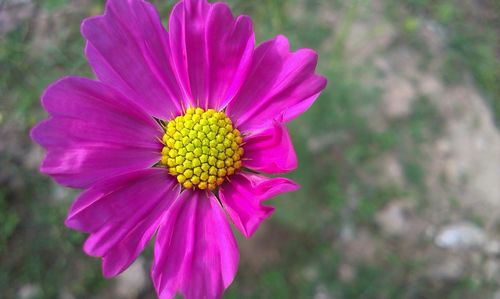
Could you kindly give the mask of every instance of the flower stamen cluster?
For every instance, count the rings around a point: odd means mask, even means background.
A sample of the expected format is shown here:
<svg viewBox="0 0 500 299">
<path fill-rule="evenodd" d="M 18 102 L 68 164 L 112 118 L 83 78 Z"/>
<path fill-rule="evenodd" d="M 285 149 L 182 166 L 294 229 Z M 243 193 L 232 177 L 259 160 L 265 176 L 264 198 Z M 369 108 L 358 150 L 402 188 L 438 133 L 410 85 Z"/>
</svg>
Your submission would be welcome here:
<svg viewBox="0 0 500 299">
<path fill-rule="evenodd" d="M 178 182 L 186 189 L 196 188 L 214 190 L 224 182 L 226 178 L 233 174 L 242 167 L 243 141 L 241 134 L 233 125 L 230 119 L 222 112 L 218 112 L 212 109 L 205 110 L 200 108 L 188 108 L 184 115 L 179 116 L 167 123 L 162 141 L 164 145 L 162 152 L 161 164 L 167 166 L 170 174 L 176 176 Z"/>
</svg>

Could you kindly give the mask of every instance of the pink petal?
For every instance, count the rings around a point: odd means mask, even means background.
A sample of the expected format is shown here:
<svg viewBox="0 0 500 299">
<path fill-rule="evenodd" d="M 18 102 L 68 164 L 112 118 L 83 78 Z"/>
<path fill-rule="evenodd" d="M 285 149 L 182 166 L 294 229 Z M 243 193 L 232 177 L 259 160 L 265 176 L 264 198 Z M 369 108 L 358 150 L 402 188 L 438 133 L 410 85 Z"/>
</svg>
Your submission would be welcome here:
<svg viewBox="0 0 500 299">
<path fill-rule="evenodd" d="M 231 180 L 223 186 L 219 193 L 220 199 L 225 209 L 233 222 L 240 232 L 248 238 L 257 230 L 262 221 L 269 217 L 274 210 L 274 208 L 262 205 L 262 202 L 284 192 L 289 192 L 297 190 L 299 186 L 291 180 L 284 178 L 269 178 L 257 175 L 240 173 L 231 177 Z"/>
<path fill-rule="evenodd" d="M 82 78 L 70 77 L 61 80 L 48 87 L 42 98 L 43 105 L 52 118 L 41 123 L 32 130 L 31 135 L 33 139 L 47 149 L 47 155 L 41 166 L 41 171 L 52 176 L 56 181 L 63 185 L 78 188 L 85 188 L 97 181 L 111 177 L 116 175 L 150 167 L 161 158 L 161 144 L 157 139 L 163 135 L 160 127 L 146 112 L 133 102 L 114 90 L 101 83 Z"/>
<path fill-rule="evenodd" d="M 221 109 L 232 99 L 244 81 L 251 62 L 254 45 L 254 37 L 251 20 L 245 16 L 241 16 L 236 19 L 232 16 L 230 9 L 226 4 L 222 3 L 209 4 L 206 0 L 186 0 L 178 3 L 173 9 L 169 24 L 170 34 L 170 44 L 176 46 L 172 48 L 172 56 L 184 90 L 190 90 L 190 100 L 192 105 L 208 108 Z"/>
<path fill-rule="evenodd" d="M 178 291 L 187 299 L 208 298 L 206 299 L 220 298 L 225 289 L 230 285 L 236 273 L 239 256 L 236 241 L 222 209 L 216 198 L 212 195 L 199 191 L 188 191 L 183 192 L 166 214 L 158 232 L 155 248 L 155 256 L 152 275 L 156 290 L 161 299 L 173 298 Z"/>
<path fill-rule="evenodd" d="M 234 118 L 238 127 L 242 131 L 248 131 L 268 127 L 274 119 L 282 115 L 285 121 L 289 121 L 309 108 L 326 85 L 326 79 L 315 74 L 317 62 L 317 55 L 313 50 L 303 49 L 290 53 L 288 40 L 283 36 L 279 36 L 274 39 L 264 43 L 255 49 L 252 65 L 247 79 L 232 102 L 228 104 L 227 113 Z"/>
<path fill-rule="evenodd" d="M 170 118 L 172 114 L 178 115 L 181 110 L 181 102 L 185 97 L 178 85 L 176 76 L 170 61 L 170 47 L 168 43 L 168 34 L 163 27 L 159 16 L 154 6 L 142 0 L 108 0 L 104 15 L 86 19 L 82 24 L 82 33 L 87 40 L 86 54 L 91 65 L 99 80 L 112 86 L 138 103 L 152 115 L 162 119 Z"/>
<path fill-rule="evenodd" d="M 98 183 L 81 194 L 72 205 L 65 223 L 70 228 L 90 233 L 84 247 L 86 253 L 93 256 L 103 257 L 103 272 L 106 277 L 114 276 L 126 269 L 143 249 L 156 230 L 163 214 L 178 196 L 181 188 L 173 186 L 177 183 L 164 169 L 158 168 L 152 168 L 123 175 Z"/>
<path fill-rule="evenodd" d="M 283 122 L 279 121 L 274 121 L 273 126 L 258 133 L 253 134 L 245 139 L 245 166 L 251 169 L 259 172 L 274 173 L 283 173 L 291 171 L 297 167 L 297 160 L 291 139 Z"/>
</svg>

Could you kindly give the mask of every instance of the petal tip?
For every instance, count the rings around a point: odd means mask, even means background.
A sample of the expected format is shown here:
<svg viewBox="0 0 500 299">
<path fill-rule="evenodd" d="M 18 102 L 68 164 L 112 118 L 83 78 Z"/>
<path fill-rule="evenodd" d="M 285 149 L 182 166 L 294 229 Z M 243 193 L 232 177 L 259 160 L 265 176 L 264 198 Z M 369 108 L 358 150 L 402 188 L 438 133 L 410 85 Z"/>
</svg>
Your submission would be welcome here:
<svg viewBox="0 0 500 299">
<path fill-rule="evenodd" d="M 282 183 L 284 187 L 285 192 L 291 192 L 296 191 L 302 187 L 299 184 L 292 180 L 291 179 L 283 178 L 283 182 Z"/>
<path fill-rule="evenodd" d="M 40 135 L 42 133 L 40 133 L 42 129 L 44 123 L 48 121 L 49 120 L 44 120 L 38 123 L 30 129 L 29 134 L 30 139 L 40 145 L 43 143 L 42 138 Z"/>
</svg>

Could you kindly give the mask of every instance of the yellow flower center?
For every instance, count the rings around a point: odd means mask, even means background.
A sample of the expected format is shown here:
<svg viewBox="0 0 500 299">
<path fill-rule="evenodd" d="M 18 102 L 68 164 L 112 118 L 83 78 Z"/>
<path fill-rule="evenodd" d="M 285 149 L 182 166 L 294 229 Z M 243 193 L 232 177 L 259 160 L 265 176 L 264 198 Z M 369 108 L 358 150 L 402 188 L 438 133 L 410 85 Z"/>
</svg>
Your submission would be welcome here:
<svg viewBox="0 0 500 299">
<path fill-rule="evenodd" d="M 163 139 L 163 144 L 161 164 L 168 167 L 170 174 L 176 176 L 178 182 L 188 189 L 194 188 L 214 190 L 223 183 L 225 179 L 236 172 L 242 165 L 241 157 L 244 153 L 242 145 L 243 141 L 240 132 L 234 128 L 230 119 L 222 112 L 218 112 L 212 109 L 205 110 L 200 108 L 189 108 L 184 114 L 168 122 Z"/>
</svg>

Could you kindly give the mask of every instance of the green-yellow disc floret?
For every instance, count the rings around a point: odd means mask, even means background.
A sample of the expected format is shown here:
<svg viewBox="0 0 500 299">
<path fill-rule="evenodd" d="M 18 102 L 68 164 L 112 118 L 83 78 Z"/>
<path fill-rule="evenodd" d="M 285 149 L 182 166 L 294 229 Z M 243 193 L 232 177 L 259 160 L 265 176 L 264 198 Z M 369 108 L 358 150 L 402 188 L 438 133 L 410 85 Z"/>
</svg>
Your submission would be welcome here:
<svg viewBox="0 0 500 299">
<path fill-rule="evenodd" d="M 212 109 L 205 110 L 200 108 L 188 108 L 184 115 L 179 116 L 167 123 L 163 140 L 161 164 L 168 167 L 170 174 L 176 176 L 178 182 L 188 189 L 194 188 L 214 190 L 223 183 L 226 178 L 233 174 L 242 167 L 242 158 L 244 151 L 242 146 L 243 142 L 240 132 L 235 128 L 229 118 L 222 112 L 218 112 Z"/>
</svg>

